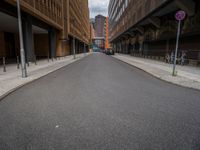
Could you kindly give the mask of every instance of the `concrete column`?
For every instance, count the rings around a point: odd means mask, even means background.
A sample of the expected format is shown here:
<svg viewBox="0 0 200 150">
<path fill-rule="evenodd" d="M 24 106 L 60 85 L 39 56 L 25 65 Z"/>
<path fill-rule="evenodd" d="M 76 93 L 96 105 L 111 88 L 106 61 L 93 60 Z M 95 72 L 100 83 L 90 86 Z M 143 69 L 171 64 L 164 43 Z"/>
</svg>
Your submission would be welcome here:
<svg viewBox="0 0 200 150">
<path fill-rule="evenodd" d="M 119 41 L 118 46 L 118 52 L 121 53 L 121 43 Z"/>
<path fill-rule="evenodd" d="M 139 49 L 140 55 L 143 55 L 143 42 L 140 43 L 140 48 Z"/>
<path fill-rule="evenodd" d="M 128 47 L 128 54 L 131 54 L 131 44 L 129 42 Z"/>
<path fill-rule="evenodd" d="M 116 52 L 119 53 L 119 43 L 116 43 Z"/>
<path fill-rule="evenodd" d="M 112 44 L 114 45 L 114 51 L 117 52 L 117 43 Z"/>
<path fill-rule="evenodd" d="M 123 48 L 123 53 L 126 54 L 126 43 L 124 41 Z"/>
<path fill-rule="evenodd" d="M 32 22 L 31 18 L 27 16 L 28 17 L 26 17 L 22 20 L 23 32 L 24 47 L 25 51 L 26 61 L 30 62 L 34 62 L 35 58 L 35 54 L 33 46 L 34 46 L 33 41 L 33 35 L 32 26 Z"/>
<path fill-rule="evenodd" d="M 70 44 L 71 42 L 70 47 L 70 55 L 73 55 L 73 38 L 73 37 L 69 39 L 71 39 Z"/>
<path fill-rule="evenodd" d="M 81 45 L 79 41 L 77 42 L 78 44 L 78 54 L 80 54 L 80 49 Z"/>
<path fill-rule="evenodd" d="M 84 53 L 84 43 L 81 43 L 81 53 Z"/>
<path fill-rule="evenodd" d="M 52 58 L 56 57 L 56 32 L 54 28 L 50 28 L 48 32 L 50 33 L 48 33 L 49 35 L 49 45 L 50 57 Z"/>
<path fill-rule="evenodd" d="M 133 43 L 133 52 L 131 53 L 135 54 L 135 43 Z"/>
<path fill-rule="evenodd" d="M 129 54 L 130 54 L 129 49 L 129 43 L 126 43 L 126 53 Z"/>
<path fill-rule="evenodd" d="M 125 54 L 128 54 L 128 49 L 126 41 L 125 44 Z"/>
<path fill-rule="evenodd" d="M 124 51 L 124 45 L 125 44 L 121 43 L 121 52 L 123 55 Z"/>
<path fill-rule="evenodd" d="M 169 53 L 169 39 L 167 39 L 166 44 L 166 53 Z"/>
<path fill-rule="evenodd" d="M 147 56 L 148 54 L 149 46 L 147 42 L 146 41 L 143 45 L 143 55 Z"/>
<path fill-rule="evenodd" d="M 80 43 L 77 39 L 77 46 L 78 52 L 77 52 L 79 55 L 80 51 Z"/>
<path fill-rule="evenodd" d="M 75 43 L 76 47 L 75 45 L 76 49 L 76 53 L 77 55 L 79 51 L 78 46 L 78 40 L 75 40 Z"/>
<path fill-rule="evenodd" d="M 117 52 L 117 43 L 114 43 L 114 51 Z"/>
<path fill-rule="evenodd" d="M 124 53 L 124 43 L 121 44 L 122 54 Z"/>
<path fill-rule="evenodd" d="M 127 43 L 125 41 L 125 47 L 124 45 L 125 49 L 125 54 L 127 54 Z"/>
<path fill-rule="evenodd" d="M 120 53 L 122 53 L 122 43 L 120 41 Z"/>
</svg>

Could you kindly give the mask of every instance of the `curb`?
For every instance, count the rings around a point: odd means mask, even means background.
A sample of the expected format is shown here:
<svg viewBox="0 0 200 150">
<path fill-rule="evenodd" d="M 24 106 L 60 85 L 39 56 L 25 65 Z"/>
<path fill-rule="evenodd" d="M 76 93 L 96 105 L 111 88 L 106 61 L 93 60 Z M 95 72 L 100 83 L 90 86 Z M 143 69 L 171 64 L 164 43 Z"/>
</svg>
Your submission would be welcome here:
<svg viewBox="0 0 200 150">
<path fill-rule="evenodd" d="M 80 57 L 74 61 L 70 62 L 70 63 L 65 65 L 61 67 L 59 67 L 56 69 L 48 72 L 48 73 L 41 76 L 32 80 L 28 81 L 27 82 L 17 86 L 8 91 L 1 95 L 0 96 L 0 102 L 9 95 L 16 91 L 17 90 L 25 86 L 26 85 L 30 84 L 31 83 L 44 77 L 50 74 L 63 68 L 72 64 L 85 58 L 89 56 L 90 54 L 91 53 L 87 54 L 86 56 Z"/>
<path fill-rule="evenodd" d="M 180 85 L 182 84 L 175 83 L 171 81 L 166 80 L 150 72 L 146 71 L 146 70 L 139 67 L 135 65 L 133 65 L 121 59 L 114 56 L 112 56 L 112 58 L 116 58 L 115 59 L 128 65 L 136 68 L 154 77 L 155 77 L 155 78 L 168 83 L 173 84 L 177 86 L 190 89 L 198 91 L 200 91 L 200 89 L 192 87 L 189 87 L 185 85 Z"/>
</svg>

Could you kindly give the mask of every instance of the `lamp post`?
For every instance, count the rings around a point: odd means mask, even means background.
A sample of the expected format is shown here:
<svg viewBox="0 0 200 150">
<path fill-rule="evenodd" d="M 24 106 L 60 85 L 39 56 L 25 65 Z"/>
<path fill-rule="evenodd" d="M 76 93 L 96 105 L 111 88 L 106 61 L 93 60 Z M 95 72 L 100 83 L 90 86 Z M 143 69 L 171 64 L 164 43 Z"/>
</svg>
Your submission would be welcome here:
<svg viewBox="0 0 200 150">
<path fill-rule="evenodd" d="M 20 4 L 20 0 L 17 0 L 17 4 L 18 18 L 19 33 L 20 43 L 20 51 L 21 63 L 22 77 L 22 78 L 26 78 L 27 77 L 27 73 L 25 59 L 24 44 L 23 39 L 22 28 L 21 15 Z"/>
</svg>

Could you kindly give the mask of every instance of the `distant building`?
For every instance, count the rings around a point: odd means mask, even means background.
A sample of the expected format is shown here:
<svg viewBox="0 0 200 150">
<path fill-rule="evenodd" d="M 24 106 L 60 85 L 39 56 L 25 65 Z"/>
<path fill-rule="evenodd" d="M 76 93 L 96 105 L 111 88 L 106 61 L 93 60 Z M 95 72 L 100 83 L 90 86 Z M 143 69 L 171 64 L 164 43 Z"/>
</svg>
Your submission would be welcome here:
<svg viewBox="0 0 200 150">
<path fill-rule="evenodd" d="M 97 15 L 95 18 L 95 26 L 96 36 L 99 37 L 105 37 L 105 31 L 104 33 L 105 30 L 104 29 L 105 25 L 106 17 L 101 15 Z"/>
<path fill-rule="evenodd" d="M 109 37 L 109 19 L 107 16 L 106 18 L 104 31 L 105 33 L 105 49 L 106 49 L 110 48 Z"/>
</svg>

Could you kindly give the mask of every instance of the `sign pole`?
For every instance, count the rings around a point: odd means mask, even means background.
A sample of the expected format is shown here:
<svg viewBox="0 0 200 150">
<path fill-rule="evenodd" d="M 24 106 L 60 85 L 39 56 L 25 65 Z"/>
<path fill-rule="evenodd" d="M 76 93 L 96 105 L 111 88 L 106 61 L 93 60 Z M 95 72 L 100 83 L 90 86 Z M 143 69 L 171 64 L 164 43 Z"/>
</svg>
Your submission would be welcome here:
<svg viewBox="0 0 200 150">
<path fill-rule="evenodd" d="M 181 30 L 181 24 L 182 20 L 184 20 L 186 16 L 186 15 L 185 11 L 181 10 L 177 12 L 175 16 L 175 17 L 178 22 L 178 29 L 177 33 L 176 46 L 174 58 L 173 69 L 172 76 L 176 76 L 177 75 L 176 70 L 176 64 L 178 51 L 179 45 L 179 41 Z"/>
<path fill-rule="evenodd" d="M 178 51 L 179 45 L 180 29 L 181 27 L 181 20 L 179 20 L 178 27 L 177 36 L 176 43 L 176 47 L 174 59 L 173 70 L 173 74 L 171 75 L 176 76 L 176 64 Z"/>
</svg>

